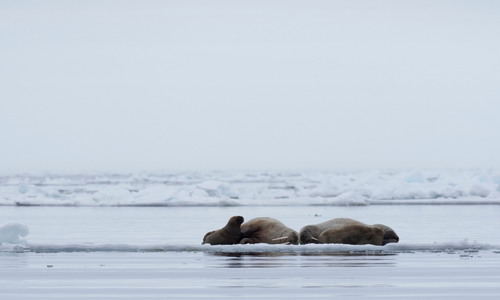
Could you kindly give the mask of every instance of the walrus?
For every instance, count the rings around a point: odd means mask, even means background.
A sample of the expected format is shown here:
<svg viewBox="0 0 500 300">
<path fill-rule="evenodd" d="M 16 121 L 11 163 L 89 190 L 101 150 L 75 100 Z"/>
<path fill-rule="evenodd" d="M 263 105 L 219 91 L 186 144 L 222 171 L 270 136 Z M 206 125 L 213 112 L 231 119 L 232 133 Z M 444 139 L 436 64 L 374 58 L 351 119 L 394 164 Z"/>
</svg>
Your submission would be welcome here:
<svg viewBox="0 0 500 300">
<path fill-rule="evenodd" d="M 359 221 L 347 218 L 337 218 L 314 225 L 308 225 L 303 227 L 300 231 L 300 244 L 316 243 L 320 243 L 319 237 L 322 232 L 326 230 L 338 228 L 348 225 L 355 225 L 371 227 L 379 228 L 383 232 L 383 236 L 382 245 L 389 243 L 396 243 L 400 240 L 398 236 L 393 229 L 388 226 L 381 224 L 375 224 L 370 226 Z"/>
<path fill-rule="evenodd" d="M 382 245 L 385 245 L 389 243 L 398 243 L 399 241 L 399 237 L 396 233 L 391 227 L 381 224 L 375 224 L 371 226 L 374 227 L 376 227 L 382 230 L 383 234 L 384 233 Z"/>
<path fill-rule="evenodd" d="M 333 243 L 344 244 L 359 245 L 370 244 L 374 245 L 381 246 L 383 242 L 384 235 L 383 231 L 379 228 L 371 226 L 367 226 L 356 224 L 350 224 L 339 227 L 325 230 L 320 234 L 318 239 L 319 243 Z"/>
<path fill-rule="evenodd" d="M 241 216 L 234 216 L 229 219 L 228 224 L 221 229 L 209 232 L 204 236 L 202 244 L 220 245 L 235 244 L 240 243 L 242 234 L 241 233 L 240 225 L 244 222 L 244 218 Z"/>
<path fill-rule="evenodd" d="M 259 218 L 255 218 L 241 225 L 241 234 L 242 238 L 240 242 L 242 244 L 269 243 L 267 244 L 298 244 L 298 233 L 294 230 L 288 227 L 278 220 L 270 217 L 261 217 Z"/>
</svg>

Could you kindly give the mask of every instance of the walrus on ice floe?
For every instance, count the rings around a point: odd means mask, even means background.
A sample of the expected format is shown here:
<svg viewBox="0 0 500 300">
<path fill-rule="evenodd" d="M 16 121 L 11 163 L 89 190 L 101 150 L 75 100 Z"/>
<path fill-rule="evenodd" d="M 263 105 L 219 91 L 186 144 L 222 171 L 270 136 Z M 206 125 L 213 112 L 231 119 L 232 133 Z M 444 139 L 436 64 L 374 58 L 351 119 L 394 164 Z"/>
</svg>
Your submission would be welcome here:
<svg viewBox="0 0 500 300">
<path fill-rule="evenodd" d="M 299 244 L 298 234 L 296 231 L 288 227 L 278 220 L 270 217 L 261 217 L 259 218 L 255 218 L 241 225 L 241 234 L 242 238 L 240 242 L 242 244 L 253 244 L 257 243 L 278 244 Z"/>
<path fill-rule="evenodd" d="M 241 216 L 232 216 L 229 220 L 225 227 L 221 229 L 209 232 L 204 236 L 202 245 L 206 243 L 213 245 L 219 245 L 236 244 L 240 243 L 241 238 L 241 234 L 240 225 L 244 222 L 244 218 Z"/>
<path fill-rule="evenodd" d="M 347 218 L 337 218 L 314 225 L 307 225 L 300 230 L 300 244 L 317 243 L 345 243 L 352 244 L 357 238 L 358 242 L 355 244 L 365 243 L 367 240 L 372 241 L 367 244 L 381 245 L 384 245 L 388 243 L 397 243 L 399 238 L 393 229 L 385 225 L 377 224 L 371 226 L 355 220 Z M 382 242 L 379 244 L 378 239 L 376 236 L 381 234 L 376 230 L 372 230 L 369 228 L 375 228 L 380 229 L 383 234 Z M 321 234 L 325 231 L 335 229 L 327 234 L 325 234 L 321 241 L 319 240 Z M 341 237 L 349 234 L 353 235 L 352 236 L 348 243 L 346 238 Z M 362 230 L 361 227 L 366 227 L 368 230 Z M 368 239 L 368 235 L 372 236 L 372 240 Z M 338 236 L 338 238 L 332 237 L 332 234 Z M 340 240 L 343 240 L 347 242 L 337 242 Z M 373 236 L 368 233 L 369 231 L 373 233 Z M 367 236 L 363 237 L 363 231 Z"/>
</svg>

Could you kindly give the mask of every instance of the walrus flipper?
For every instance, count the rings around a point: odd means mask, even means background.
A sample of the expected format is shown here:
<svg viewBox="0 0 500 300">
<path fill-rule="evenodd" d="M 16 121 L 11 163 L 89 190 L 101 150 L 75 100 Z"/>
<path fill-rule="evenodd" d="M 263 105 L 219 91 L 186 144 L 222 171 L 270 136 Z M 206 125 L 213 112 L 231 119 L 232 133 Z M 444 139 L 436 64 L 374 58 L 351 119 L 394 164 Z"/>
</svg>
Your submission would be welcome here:
<svg viewBox="0 0 500 300">
<path fill-rule="evenodd" d="M 209 232 L 204 236 L 202 244 L 205 244 L 206 242 L 207 237 L 215 232 L 216 231 L 211 231 Z"/>
</svg>

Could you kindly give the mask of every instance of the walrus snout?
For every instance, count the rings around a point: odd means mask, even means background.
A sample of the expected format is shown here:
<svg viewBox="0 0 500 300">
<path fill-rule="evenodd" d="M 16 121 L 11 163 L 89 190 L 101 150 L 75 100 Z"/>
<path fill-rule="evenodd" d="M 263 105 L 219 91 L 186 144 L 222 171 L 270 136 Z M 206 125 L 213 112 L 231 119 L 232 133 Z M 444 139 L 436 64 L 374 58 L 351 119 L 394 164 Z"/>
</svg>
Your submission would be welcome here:
<svg viewBox="0 0 500 300">
<path fill-rule="evenodd" d="M 382 245 L 384 245 L 390 243 L 398 243 L 399 241 L 399 237 L 394 230 L 390 227 L 386 225 L 380 224 L 374 224 L 373 227 L 375 227 L 379 228 L 383 231 L 384 235 L 383 237 L 383 241 Z"/>
<path fill-rule="evenodd" d="M 317 233 L 316 236 L 319 236 L 318 230 L 317 230 L 316 226 L 312 225 L 307 225 L 300 230 L 299 236 L 300 244 L 319 243 L 317 237 L 315 237 L 314 233 Z"/>
<path fill-rule="evenodd" d="M 299 238 L 298 234 L 295 232 L 290 233 L 287 237 L 288 237 L 288 242 L 291 244 L 298 245 L 299 241 L 298 243 Z"/>
<path fill-rule="evenodd" d="M 394 231 L 384 232 L 384 236 L 383 240 L 382 245 L 385 245 L 389 243 L 397 243 L 399 242 L 399 238 L 395 232 Z"/>
<path fill-rule="evenodd" d="M 398 243 L 399 241 L 399 239 L 383 239 L 382 245 L 385 245 L 389 243 Z"/>
</svg>

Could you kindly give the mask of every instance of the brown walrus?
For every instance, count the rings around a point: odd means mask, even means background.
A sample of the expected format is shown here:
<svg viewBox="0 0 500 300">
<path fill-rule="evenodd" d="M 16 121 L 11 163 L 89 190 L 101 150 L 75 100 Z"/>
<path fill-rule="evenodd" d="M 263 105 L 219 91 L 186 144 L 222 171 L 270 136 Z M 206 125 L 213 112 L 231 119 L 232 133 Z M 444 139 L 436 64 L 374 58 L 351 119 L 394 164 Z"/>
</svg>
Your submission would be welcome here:
<svg viewBox="0 0 500 300">
<path fill-rule="evenodd" d="M 241 216 L 232 216 L 229 220 L 225 227 L 221 229 L 209 232 L 204 236 L 202 245 L 206 243 L 213 245 L 219 245 L 236 244 L 240 243 L 241 239 L 241 232 L 240 225 L 244 222 L 244 218 Z"/>
<path fill-rule="evenodd" d="M 318 239 L 320 243 L 333 243 L 344 244 L 359 245 L 370 244 L 380 246 L 383 242 L 384 235 L 383 231 L 379 228 L 375 227 L 356 224 L 352 224 L 325 230 L 320 234 Z"/>
<path fill-rule="evenodd" d="M 393 229 L 388 226 L 381 224 L 375 224 L 371 226 L 374 227 L 381 229 L 384 234 L 383 239 L 382 245 L 384 245 L 390 243 L 398 243 L 399 241 L 399 237 Z"/>
<path fill-rule="evenodd" d="M 320 234 L 326 230 L 340 228 L 344 226 L 351 225 L 357 225 L 362 226 L 379 228 L 383 232 L 383 236 L 382 245 L 389 243 L 397 243 L 399 240 L 399 238 L 393 229 L 385 225 L 377 224 L 370 226 L 359 221 L 347 218 L 337 218 L 314 225 L 308 225 L 302 228 L 299 235 L 301 244 L 316 243 L 320 243 L 319 238 Z"/>
<path fill-rule="evenodd" d="M 259 218 L 255 218 L 241 225 L 241 234 L 242 238 L 240 242 L 242 244 L 268 243 L 269 244 L 298 244 L 298 233 L 294 230 L 288 227 L 278 220 L 270 217 L 261 217 Z"/>
</svg>

